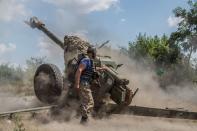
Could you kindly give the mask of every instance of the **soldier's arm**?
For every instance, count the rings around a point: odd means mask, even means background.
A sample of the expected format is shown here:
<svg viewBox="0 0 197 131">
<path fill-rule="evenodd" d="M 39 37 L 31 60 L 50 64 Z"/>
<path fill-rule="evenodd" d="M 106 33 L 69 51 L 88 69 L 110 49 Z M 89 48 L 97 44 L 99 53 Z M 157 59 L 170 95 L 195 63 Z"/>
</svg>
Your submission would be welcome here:
<svg viewBox="0 0 197 131">
<path fill-rule="evenodd" d="M 77 88 L 79 88 L 80 78 L 82 72 L 85 68 L 85 65 L 84 64 L 80 64 L 75 75 L 75 88 L 79 89 Z"/>
</svg>

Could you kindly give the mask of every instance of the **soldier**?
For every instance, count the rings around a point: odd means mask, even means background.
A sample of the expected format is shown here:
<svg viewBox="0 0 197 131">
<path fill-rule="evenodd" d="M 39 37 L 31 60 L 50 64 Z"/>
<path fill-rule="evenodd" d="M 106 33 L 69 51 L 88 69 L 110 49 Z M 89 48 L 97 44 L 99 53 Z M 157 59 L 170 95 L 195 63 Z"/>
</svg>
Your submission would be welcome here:
<svg viewBox="0 0 197 131">
<path fill-rule="evenodd" d="M 88 120 L 89 115 L 91 112 L 94 106 L 94 102 L 91 89 L 90 89 L 92 78 L 94 71 L 93 59 L 95 59 L 96 55 L 96 49 L 92 47 L 89 47 L 87 51 L 87 57 L 83 58 L 80 62 L 75 76 L 75 88 L 79 94 L 80 98 L 81 106 L 80 104 L 81 116 L 81 123 L 83 124 L 87 122 Z"/>
<path fill-rule="evenodd" d="M 66 69 L 67 78 L 70 82 L 75 84 L 74 87 L 76 87 L 78 93 L 76 95 L 76 90 L 73 90 L 73 88 L 69 88 L 68 95 L 71 94 L 71 96 L 77 97 L 79 96 L 81 100 L 81 108 L 82 118 L 81 122 L 83 122 L 87 121 L 88 117 L 87 116 L 92 109 L 94 105 L 94 103 L 98 104 L 96 97 L 97 96 L 91 96 L 97 94 L 98 94 L 99 89 L 97 84 L 95 84 L 95 79 L 99 80 L 98 79 L 98 74 L 97 74 L 93 71 L 102 71 L 106 69 L 103 67 L 95 67 L 92 61 L 96 59 L 96 48 L 92 47 L 91 47 L 89 43 L 76 36 L 65 36 L 64 40 L 66 46 L 67 45 L 64 49 L 65 57 L 65 62 L 67 62 L 68 56 L 73 52 L 74 55 L 78 54 L 77 67 L 77 71 L 71 67 L 71 69 L 68 68 L 71 66 L 67 66 Z M 86 88 L 78 88 L 81 87 L 85 87 L 82 85 L 89 86 Z M 76 50 L 80 50 L 82 52 L 80 53 L 76 52 Z M 94 93 L 92 95 L 92 88 L 94 91 Z M 89 102 L 88 103 L 85 101 L 89 100 Z M 65 53 L 69 53 L 69 55 L 67 54 Z M 85 91 L 85 94 L 81 94 L 84 93 Z M 86 53 L 87 55 L 87 56 L 85 55 Z M 74 76 L 75 78 L 72 77 Z M 94 76 L 93 74 L 94 72 Z M 77 76 L 77 80 L 76 78 Z"/>
</svg>

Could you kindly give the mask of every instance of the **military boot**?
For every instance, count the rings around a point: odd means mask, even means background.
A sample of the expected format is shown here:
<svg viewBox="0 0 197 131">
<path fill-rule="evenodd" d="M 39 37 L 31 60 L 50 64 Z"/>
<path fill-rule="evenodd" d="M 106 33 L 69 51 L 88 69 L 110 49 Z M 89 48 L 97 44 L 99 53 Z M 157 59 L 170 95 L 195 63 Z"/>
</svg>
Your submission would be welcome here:
<svg viewBox="0 0 197 131">
<path fill-rule="evenodd" d="M 81 119 L 80 124 L 85 125 L 87 124 L 89 120 L 88 117 L 86 117 L 82 116 Z"/>
</svg>

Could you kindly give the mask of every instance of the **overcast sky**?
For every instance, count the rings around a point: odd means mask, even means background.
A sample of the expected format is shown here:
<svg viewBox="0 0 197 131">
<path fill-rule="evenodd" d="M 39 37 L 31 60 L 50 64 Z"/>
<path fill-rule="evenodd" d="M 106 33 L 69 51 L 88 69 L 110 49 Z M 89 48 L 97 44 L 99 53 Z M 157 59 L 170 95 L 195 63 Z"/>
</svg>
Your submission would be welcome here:
<svg viewBox="0 0 197 131">
<path fill-rule="evenodd" d="M 127 47 L 129 41 L 135 40 L 136 37 L 140 32 L 149 35 L 161 35 L 165 33 L 167 35 L 176 30 L 176 26 L 179 20 L 173 16 L 172 10 L 178 6 L 185 7 L 187 6 L 187 0 L 0 0 L 0 63 L 8 62 L 22 65 L 25 64 L 25 60 L 31 57 L 40 56 L 48 56 L 50 62 L 56 62 L 59 64 L 63 64 L 63 57 L 61 49 L 51 44 L 54 44 L 41 32 L 37 30 L 34 30 L 25 25 L 23 21 L 28 19 L 32 16 L 36 16 L 45 23 L 49 30 L 55 33 L 62 40 L 65 34 L 76 34 L 88 40 L 94 44 L 103 42 L 110 39 L 110 43 L 113 47 L 122 46 Z"/>
</svg>

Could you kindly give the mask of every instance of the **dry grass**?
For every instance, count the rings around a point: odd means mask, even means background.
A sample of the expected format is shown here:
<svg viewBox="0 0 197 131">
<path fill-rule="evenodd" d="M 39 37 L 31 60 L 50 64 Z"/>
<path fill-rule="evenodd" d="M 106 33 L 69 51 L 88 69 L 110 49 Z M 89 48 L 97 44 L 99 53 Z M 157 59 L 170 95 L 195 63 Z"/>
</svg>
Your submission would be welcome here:
<svg viewBox="0 0 197 131">
<path fill-rule="evenodd" d="M 30 96 L 34 95 L 34 91 L 32 86 L 26 85 L 17 84 L 13 85 L 8 84 L 4 85 L 0 85 L 0 92 L 9 93 L 16 94 L 14 95 L 21 96 Z"/>
</svg>

